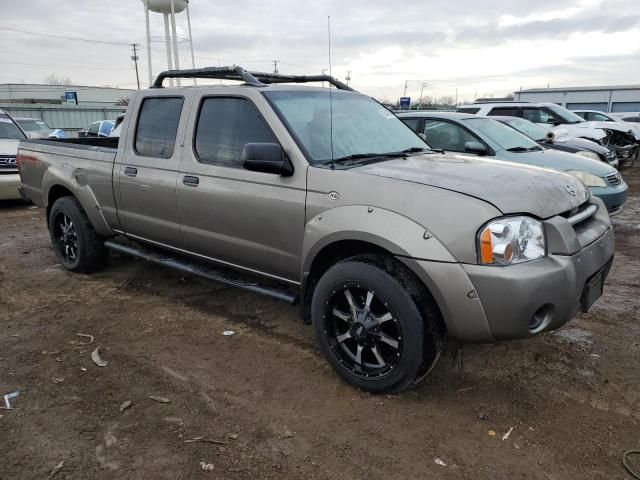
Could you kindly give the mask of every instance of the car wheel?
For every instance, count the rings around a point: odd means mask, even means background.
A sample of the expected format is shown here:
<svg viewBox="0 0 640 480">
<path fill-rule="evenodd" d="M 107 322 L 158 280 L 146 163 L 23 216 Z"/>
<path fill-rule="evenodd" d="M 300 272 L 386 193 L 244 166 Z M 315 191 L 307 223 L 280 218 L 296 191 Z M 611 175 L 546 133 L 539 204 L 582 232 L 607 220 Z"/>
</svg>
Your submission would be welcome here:
<svg viewBox="0 0 640 480">
<path fill-rule="evenodd" d="M 311 310 L 312 321 L 320 348 L 334 369 L 351 384 L 373 393 L 388 393 L 403 390 L 425 376 L 439 356 L 441 346 L 440 335 L 430 316 L 424 313 L 424 305 L 418 305 L 415 294 L 417 282 L 409 275 L 392 272 L 383 261 L 369 257 L 355 257 L 338 263 L 332 267 L 320 278 L 313 295 Z"/>
<path fill-rule="evenodd" d="M 69 270 L 76 272 L 89 273 L 101 269 L 106 264 L 107 256 L 107 251 L 104 245 L 104 240 L 95 231 L 82 207 L 74 197 L 62 197 L 55 201 L 49 215 L 49 228 L 53 250 L 64 267 Z"/>
</svg>

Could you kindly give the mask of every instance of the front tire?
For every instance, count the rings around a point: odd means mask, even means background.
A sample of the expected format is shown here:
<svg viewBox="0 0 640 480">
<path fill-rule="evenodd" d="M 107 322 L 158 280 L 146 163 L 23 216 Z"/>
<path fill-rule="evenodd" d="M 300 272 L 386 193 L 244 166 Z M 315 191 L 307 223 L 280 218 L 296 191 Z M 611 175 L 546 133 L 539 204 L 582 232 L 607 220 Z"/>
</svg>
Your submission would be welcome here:
<svg viewBox="0 0 640 480">
<path fill-rule="evenodd" d="M 421 379 L 435 363 L 439 356 L 441 341 L 437 328 L 424 312 L 425 305 L 418 305 L 419 299 L 416 294 L 419 290 L 417 283 L 410 275 L 391 271 L 389 264 L 381 259 L 361 256 L 348 259 L 334 265 L 321 277 L 314 291 L 311 308 L 312 321 L 320 348 L 333 368 L 350 384 L 373 393 L 388 393 L 401 391 Z"/>
<path fill-rule="evenodd" d="M 70 197 L 62 197 L 55 201 L 50 211 L 48 225 L 53 249 L 58 259 L 66 269 L 76 272 L 87 273 L 99 270 L 105 266 L 107 258 L 107 251 L 104 245 L 104 239 L 97 234 L 77 199 Z"/>
</svg>

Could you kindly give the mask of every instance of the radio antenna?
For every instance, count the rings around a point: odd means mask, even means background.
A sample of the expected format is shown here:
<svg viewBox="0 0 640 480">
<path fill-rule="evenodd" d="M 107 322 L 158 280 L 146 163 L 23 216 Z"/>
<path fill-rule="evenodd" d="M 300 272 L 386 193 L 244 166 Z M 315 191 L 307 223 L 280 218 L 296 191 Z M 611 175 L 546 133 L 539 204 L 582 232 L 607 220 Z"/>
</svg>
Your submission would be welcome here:
<svg viewBox="0 0 640 480">
<path fill-rule="evenodd" d="M 333 120 L 332 97 L 332 85 L 330 81 L 329 84 L 330 123 L 330 137 L 331 159 L 331 169 L 335 169 L 334 158 L 333 133 Z M 331 50 L 331 29 L 330 16 L 327 17 L 328 35 L 328 49 L 329 71 L 329 76 L 332 77 Z"/>
</svg>

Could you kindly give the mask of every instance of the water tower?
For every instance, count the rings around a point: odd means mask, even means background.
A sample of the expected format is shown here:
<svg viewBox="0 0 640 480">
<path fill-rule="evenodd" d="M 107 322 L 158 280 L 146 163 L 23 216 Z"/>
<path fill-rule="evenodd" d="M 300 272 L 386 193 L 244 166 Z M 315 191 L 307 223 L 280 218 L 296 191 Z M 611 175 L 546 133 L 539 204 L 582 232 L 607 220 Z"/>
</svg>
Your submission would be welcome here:
<svg viewBox="0 0 640 480">
<path fill-rule="evenodd" d="M 149 11 L 164 14 L 165 43 L 168 69 L 180 69 L 175 15 L 186 10 L 189 40 L 191 52 L 192 67 L 195 68 L 189 9 L 189 0 L 142 0 L 145 8 L 146 22 L 147 50 L 149 81 L 150 86 L 153 82 L 151 47 L 151 41 L 149 17 Z M 178 86 L 180 86 L 180 79 L 177 79 Z M 173 87 L 173 79 L 169 82 Z M 171 24 L 171 32 L 169 25 L 169 19 Z"/>
</svg>

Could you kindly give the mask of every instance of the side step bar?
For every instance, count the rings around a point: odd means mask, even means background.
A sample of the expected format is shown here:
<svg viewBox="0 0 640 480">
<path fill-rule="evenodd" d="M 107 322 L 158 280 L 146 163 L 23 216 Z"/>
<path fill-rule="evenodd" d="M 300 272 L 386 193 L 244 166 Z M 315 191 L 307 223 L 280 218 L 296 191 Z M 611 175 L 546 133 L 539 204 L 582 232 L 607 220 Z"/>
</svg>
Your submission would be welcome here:
<svg viewBox="0 0 640 480">
<path fill-rule="evenodd" d="M 160 252 L 126 240 L 111 239 L 104 242 L 105 247 L 116 252 L 138 258 L 196 276 L 206 279 L 271 297 L 295 305 L 298 300 L 298 295 L 284 289 L 279 289 L 262 285 L 256 282 L 241 278 L 240 274 L 236 277 L 199 263 L 192 262 L 185 258 L 165 252 Z"/>
</svg>

